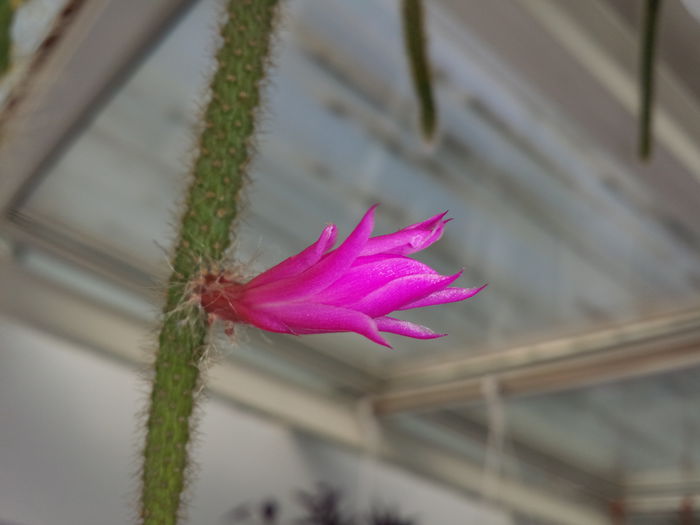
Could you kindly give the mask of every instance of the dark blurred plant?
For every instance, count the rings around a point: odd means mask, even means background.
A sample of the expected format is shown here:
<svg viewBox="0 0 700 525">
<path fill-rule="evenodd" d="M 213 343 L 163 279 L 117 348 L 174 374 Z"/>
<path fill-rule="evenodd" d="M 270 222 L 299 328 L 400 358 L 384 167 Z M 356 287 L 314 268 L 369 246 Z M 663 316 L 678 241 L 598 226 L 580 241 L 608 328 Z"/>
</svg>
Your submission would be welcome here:
<svg viewBox="0 0 700 525">
<path fill-rule="evenodd" d="M 302 515 L 291 522 L 295 525 L 418 525 L 415 520 L 401 516 L 397 510 L 387 507 L 377 507 L 360 519 L 342 508 L 342 495 L 340 491 L 323 484 L 319 484 L 316 490 L 308 492 L 303 491 L 298 494 L 297 501 L 301 507 Z M 224 521 L 228 523 L 239 523 L 243 522 L 251 524 L 274 525 L 278 523 L 279 506 L 273 499 L 267 499 L 261 504 L 257 506 L 243 505 L 235 508 L 224 517 Z"/>
<path fill-rule="evenodd" d="M 352 525 L 356 522 L 352 517 L 344 516 L 341 510 L 340 505 L 341 496 L 338 491 L 324 485 L 319 485 L 318 489 L 314 492 L 299 492 L 298 499 L 306 514 L 295 522 L 299 525 Z"/>
<path fill-rule="evenodd" d="M 397 510 L 388 508 L 375 508 L 369 515 L 366 520 L 368 525 L 417 525 L 416 521 L 412 519 L 403 517 L 399 514 Z"/>
<path fill-rule="evenodd" d="M 226 523 L 252 522 L 264 525 L 274 525 L 278 523 L 279 505 L 274 499 L 268 499 L 257 505 L 244 504 L 234 508 L 223 517 L 222 521 Z"/>
</svg>

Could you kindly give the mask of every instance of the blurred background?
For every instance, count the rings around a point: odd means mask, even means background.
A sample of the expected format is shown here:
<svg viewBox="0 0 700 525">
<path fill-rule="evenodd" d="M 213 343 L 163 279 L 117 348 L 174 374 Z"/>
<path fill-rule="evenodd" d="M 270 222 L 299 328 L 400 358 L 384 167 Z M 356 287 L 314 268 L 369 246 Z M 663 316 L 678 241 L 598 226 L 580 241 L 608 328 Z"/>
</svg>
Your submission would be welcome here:
<svg viewBox="0 0 700 525">
<path fill-rule="evenodd" d="M 666 0 L 661 19 L 657 70 L 656 145 L 652 161 L 643 164 L 636 155 L 637 57 L 642 0 L 434 0 L 426 3 L 440 127 L 435 145 L 421 142 L 396 0 L 290 0 L 285 5 L 255 163 L 234 254 L 251 276 L 309 244 L 329 221 L 346 234 L 370 204 L 380 202 L 376 233 L 387 233 L 445 210 L 453 218 L 442 241 L 420 256 L 444 274 L 466 267 L 461 286 L 490 285 L 477 298 L 440 308 L 406 312 L 404 317 L 450 335 L 432 342 L 389 336 L 394 350 L 380 348 L 354 333 L 293 337 L 243 330 L 235 346 L 223 334 L 215 340 L 218 363 L 208 372 L 209 396 L 202 408 L 196 449 L 197 475 L 190 488 L 191 524 L 232 524 L 231 508 L 270 496 L 282 499 L 319 481 L 338 487 L 358 510 L 385 501 L 424 524 L 524 524 L 691 523 L 700 518 L 700 66 L 700 23 L 681 0 Z M 12 67 L 0 82 L 0 521 L 17 525 L 124 524 L 135 514 L 141 417 L 149 387 L 145 380 L 171 247 L 199 115 L 205 101 L 222 2 L 215 0 L 27 0 L 15 17 Z"/>
</svg>

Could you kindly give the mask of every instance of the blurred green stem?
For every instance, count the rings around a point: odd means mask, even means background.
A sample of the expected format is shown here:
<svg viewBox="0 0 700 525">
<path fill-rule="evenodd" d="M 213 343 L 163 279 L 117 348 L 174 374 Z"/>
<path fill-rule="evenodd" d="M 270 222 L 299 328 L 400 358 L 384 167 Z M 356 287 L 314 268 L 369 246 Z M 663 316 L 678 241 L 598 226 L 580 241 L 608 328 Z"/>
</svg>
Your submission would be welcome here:
<svg viewBox="0 0 700 525">
<path fill-rule="evenodd" d="M 11 0 L 0 0 L 0 78 L 9 70 L 11 62 L 11 33 L 14 16 L 15 6 Z"/>
<path fill-rule="evenodd" d="M 429 143 L 433 139 L 436 129 L 436 112 L 433 95 L 432 80 L 427 55 L 427 43 L 424 22 L 424 10 L 421 0 L 403 0 L 403 22 L 405 46 L 413 81 L 414 90 L 420 107 L 420 125 L 423 136 Z"/>
<path fill-rule="evenodd" d="M 644 17 L 641 37 L 640 56 L 640 71 L 639 82 L 640 98 L 639 121 L 639 155 L 642 160 L 648 160 L 651 155 L 653 144 L 653 112 L 655 88 L 654 73 L 654 66 L 656 50 L 657 31 L 661 4 L 661 0 L 644 0 Z"/>
<path fill-rule="evenodd" d="M 193 168 L 193 177 L 182 218 L 178 242 L 172 262 L 173 271 L 169 282 L 163 322 L 160 334 L 148 415 L 142 474 L 141 517 L 143 525 L 175 525 L 181 510 L 181 501 L 190 460 L 188 452 L 192 429 L 191 419 L 200 382 L 200 370 L 205 356 L 208 328 L 206 315 L 191 299 L 192 285 L 206 264 L 220 261 L 231 241 L 231 227 L 238 210 L 238 196 L 244 182 L 251 155 L 262 82 L 268 66 L 270 46 L 276 18 L 277 0 L 229 0 L 227 8 L 228 17 L 221 30 L 222 45 L 216 56 L 217 66 L 211 85 L 211 99 L 205 112 L 203 129 L 199 141 L 199 153 Z"/>
</svg>

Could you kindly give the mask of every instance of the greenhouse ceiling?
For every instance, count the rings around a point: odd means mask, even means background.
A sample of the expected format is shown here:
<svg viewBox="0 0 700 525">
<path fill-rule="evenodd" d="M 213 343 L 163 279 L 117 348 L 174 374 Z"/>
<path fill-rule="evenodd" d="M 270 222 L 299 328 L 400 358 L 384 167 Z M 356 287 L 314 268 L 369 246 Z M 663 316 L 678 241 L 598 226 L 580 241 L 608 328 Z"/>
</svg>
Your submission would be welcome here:
<svg viewBox="0 0 700 525">
<path fill-rule="evenodd" d="M 432 342 L 389 336 L 393 350 L 381 348 L 355 334 L 325 334 L 298 338 L 246 329 L 235 345 L 221 330 L 215 346 L 224 359 L 212 369 L 210 387 L 215 394 L 304 430 L 372 453 L 543 523 L 582 524 L 607 523 L 610 507 L 621 501 L 638 521 L 674 513 L 685 498 L 698 493 L 697 404 L 700 400 L 700 69 L 691 51 L 700 48 L 700 26 L 679 1 L 666 2 L 657 73 L 656 145 L 652 162 L 642 163 L 636 156 L 636 65 L 639 13 L 623 0 L 467 0 L 441 0 L 428 3 L 429 35 L 441 127 L 433 144 L 425 144 L 417 131 L 417 110 L 403 51 L 396 1 L 295 0 L 286 5 L 252 176 L 237 232 L 235 258 L 250 276 L 307 246 L 332 221 L 345 236 L 369 206 L 378 202 L 376 233 L 387 233 L 449 209 L 445 238 L 420 257 L 443 274 L 465 269 L 461 286 L 489 285 L 478 297 L 446 308 L 407 312 L 406 318 L 450 335 Z M 97 0 L 70 11 L 73 1 L 33 0 L 20 15 L 29 35 L 15 72 L 1 84 L 0 198 L 2 247 L 0 312 L 136 365 L 146 360 L 145 343 L 156 320 L 174 234 L 207 79 L 219 6 L 215 0 Z M 46 34 L 54 36 L 41 61 L 29 60 L 31 50 Z M 498 478 L 497 489 L 489 489 L 484 476 Z M 368 436 L 367 424 L 377 424 L 378 435 Z"/>
</svg>

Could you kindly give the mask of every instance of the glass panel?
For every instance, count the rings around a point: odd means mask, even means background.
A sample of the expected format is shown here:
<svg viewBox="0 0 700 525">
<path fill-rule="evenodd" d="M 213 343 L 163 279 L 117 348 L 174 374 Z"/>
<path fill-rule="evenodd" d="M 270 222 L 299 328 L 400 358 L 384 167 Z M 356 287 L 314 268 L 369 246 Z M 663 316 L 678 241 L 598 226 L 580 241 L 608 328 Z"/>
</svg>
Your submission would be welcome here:
<svg viewBox="0 0 700 525">
<path fill-rule="evenodd" d="M 432 343 L 391 336 L 395 351 L 385 351 L 352 334 L 304 337 L 301 343 L 358 368 L 382 375 L 392 363 L 405 358 L 484 352 L 679 308 L 696 302 L 700 278 L 697 252 L 672 235 L 628 195 L 643 189 L 632 174 L 610 164 L 567 123 L 475 43 L 464 53 L 465 40 L 454 23 L 437 8 L 431 14 L 434 26 L 432 44 L 442 125 L 440 138 L 432 147 L 421 143 L 416 130 L 416 109 L 403 57 L 400 27 L 395 4 L 372 1 L 302 0 L 290 6 L 267 96 L 270 103 L 262 118 L 263 132 L 241 223 L 237 255 L 251 275 L 311 243 L 326 222 L 336 222 L 344 235 L 372 202 L 380 202 L 376 232 L 385 233 L 449 208 L 451 218 L 444 240 L 419 256 L 445 274 L 467 267 L 459 283 L 465 286 L 490 285 L 480 296 L 463 303 L 405 313 L 404 317 L 450 335 Z M 192 142 L 213 44 L 211 34 L 219 13 L 216 1 L 200 1 L 62 157 L 20 212 L 49 233 L 87 245 L 113 260 L 156 275 L 167 274 L 167 256 L 193 146 Z"/>
<path fill-rule="evenodd" d="M 564 484 L 571 485 L 588 478 L 582 489 L 609 495 L 624 494 L 630 499 L 647 494 L 682 496 L 696 480 L 700 453 L 696 445 L 699 431 L 696 408 L 700 400 L 700 366 L 683 370 L 609 383 L 563 392 L 504 400 L 502 405 L 480 403 L 471 407 L 451 410 L 429 417 L 428 421 L 436 421 L 449 416 L 464 420 L 462 429 L 468 428 L 467 423 L 487 428 L 494 417 L 502 417 L 502 447 L 506 475 L 546 485 L 553 483 L 553 477 L 560 476 Z M 532 471 L 531 450 L 541 450 L 544 458 L 538 458 L 539 474 Z M 490 453 L 498 455 L 500 449 L 491 447 Z"/>
</svg>

